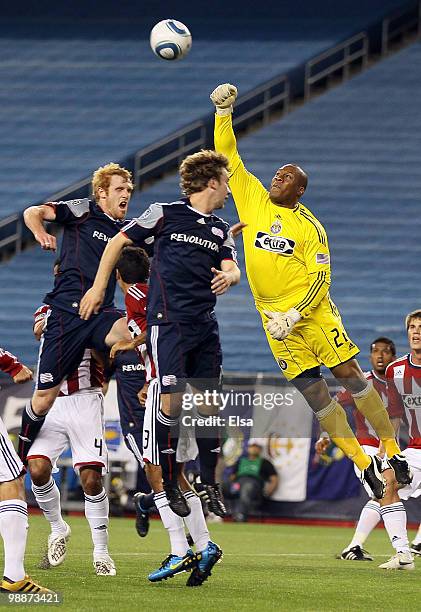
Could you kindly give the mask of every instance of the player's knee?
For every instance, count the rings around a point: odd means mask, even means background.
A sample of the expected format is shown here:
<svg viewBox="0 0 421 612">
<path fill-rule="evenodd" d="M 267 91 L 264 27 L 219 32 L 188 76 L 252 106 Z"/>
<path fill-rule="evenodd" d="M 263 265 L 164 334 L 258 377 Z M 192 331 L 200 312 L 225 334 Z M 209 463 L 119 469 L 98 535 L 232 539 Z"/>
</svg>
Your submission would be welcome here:
<svg viewBox="0 0 421 612">
<path fill-rule="evenodd" d="M 307 402 L 314 412 L 318 412 L 324 408 L 330 403 L 331 399 L 327 386 L 324 380 L 318 380 L 301 391 Z"/>
<path fill-rule="evenodd" d="M 35 414 L 42 416 L 48 413 L 52 406 L 56 398 L 57 394 L 55 389 L 50 389 L 46 390 L 37 390 L 34 395 L 31 401 L 32 408 Z"/>
<path fill-rule="evenodd" d="M 356 359 L 352 359 L 331 369 L 332 372 L 345 388 L 352 393 L 358 393 L 364 390 L 367 385 L 367 381 Z"/>
<path fill-rule="evenodd" d="M 112 347 L 116 342 L 123 340 L 129 341 L 132 339 L 129 331 L 127 325 L 126 318 L 120 318 L 114 323 L 111 329 L 107 335 L 105 339 L 105 343 L 108 347 Z"/>
<path fill-rule="evenodd" d="M 28 466 L 32 482 L 36 486 L 43 486 L 49 482 L 52 470 L 52 466 L 48 460 L 39 458 L 41 459 L 30 459 L 28 462 Z"/>
<path fill-rule="evenodd" d="M 161 404 L 163 413 L 168 416 L 172 418 L 178 418 L 181 413 L 182 409 L 183 395 L 182 393 L 162 393 L 161 396 Z"/>
<path fill-rule="evenodd" d="M 100 494 L 103 488 L 102 476 L 100 471 L 94 468 L 87 467 L 80 469 L 80 477 L 83 490 L 86 495 L 93 496 Z"/>
</svg>

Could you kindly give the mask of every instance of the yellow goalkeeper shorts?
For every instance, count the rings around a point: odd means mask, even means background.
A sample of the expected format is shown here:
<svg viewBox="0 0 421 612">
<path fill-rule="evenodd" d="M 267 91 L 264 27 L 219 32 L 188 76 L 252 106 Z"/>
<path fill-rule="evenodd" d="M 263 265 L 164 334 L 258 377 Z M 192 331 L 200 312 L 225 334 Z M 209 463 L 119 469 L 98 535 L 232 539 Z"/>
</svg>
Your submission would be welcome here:
<svg viewBox="0 0 421 612">
<path fill-rule="evenodd" d="M 299 321 L 284 341 L 273 340 L 265 328 L 267 317 L 263 314 L 263 310 L 278 312 L 284 311 L 279 302 L 264 302 L 256 301 L 256 307 L 262 318 L 262 324 L 274 357 L 279 366 L 288 380 L 293 379 L 306 370 L 322 365 L 332 368 L 354 357 L 359 353 L 359 349 L 348 336 L 344 327 L 338 310 L 334 303 L 326 296 L 309 316 Z"/>
</svg>

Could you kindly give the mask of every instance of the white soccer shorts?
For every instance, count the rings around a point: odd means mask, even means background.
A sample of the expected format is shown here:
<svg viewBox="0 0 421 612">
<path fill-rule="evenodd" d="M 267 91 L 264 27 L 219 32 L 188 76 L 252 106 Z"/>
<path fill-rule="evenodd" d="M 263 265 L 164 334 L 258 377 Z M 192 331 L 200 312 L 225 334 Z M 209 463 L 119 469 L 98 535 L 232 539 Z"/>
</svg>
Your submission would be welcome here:
<svg viewBox="0 0 421 612">
<path fill-rule="evenodd" d="M 406 500 L 411 497 L 416 498 L 421 495 L 421 449 L 411 448 L 407 448 L 401 453 L 406 459 L 411 470 L 413 477 L 411 484 L 407 485 L 398 491 L 398 494 L 401 499 Z"/>
<path fill-rule="evenodd" d="M 90 392 L 86 393 L 76 393 L 69 396 L 58 397 L 48 414 L 42 427 L 29 452 L 28 459 L 43 458 L 49 459 L 54 469 L 59 456 L 70 446 L 72 457 L 73 466 L 76 472 L 84 465 L 100 466 L 104 475 L 108 470 L 108 454 L 104 434 L 104 398 L 102 392 Z"/>
<path fill-rule="evenodd" d="M 145 415 L 143 429 L 143 459 L 148 462 L 154 465 L 159 465 L 159 455 L 155 424 L 160 404 L 160 391 L 159 380 L 156 378 L 151 381 L 149 385 L 145 409 Z M 176 458 L 177 462 L 182 463 L 193 460 L 197 457 L 198 451 L 196 440 L 188 436 L 186 431 L 184 434 L 181 426 Z"/>
<path fill-rule="evenodd" d="M 364 451 L 367 455 L 371 457 L 377 455 L 379 451 L 379 448 L 374 446 L 368 445 L 363 445 L 362 447 Z M 366 492 L 371 498 L 373 497 L 373 493 L 371 489 L 368 484 L 364 481 L 363 486 Z M 361 482 L 362 473 L 354 463 L 354 470 L 357 477 Z"/>
<path fill-rule="evenodd" d="M 0 483 L 14 480 L 20 476 L 24 471 L 24 466 L 17 454 L 13 445 L 8 435 L 8 432 L 2 419 L 0 417 Z"/>
</svg>

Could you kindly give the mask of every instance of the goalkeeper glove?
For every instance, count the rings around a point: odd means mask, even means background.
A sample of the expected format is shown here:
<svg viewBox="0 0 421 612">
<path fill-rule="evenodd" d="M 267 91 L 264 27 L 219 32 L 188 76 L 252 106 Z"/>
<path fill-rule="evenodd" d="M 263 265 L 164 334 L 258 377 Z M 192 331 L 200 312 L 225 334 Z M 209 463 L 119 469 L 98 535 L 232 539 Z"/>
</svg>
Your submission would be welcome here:
<svg viewBox="0 0 421 612">
<path fill-rule="evenodd" d="M 275 340 L 284 340 L 290 333 L 297 322 L 302 318 L 300 313 L 292 307 L 286 313 L 280 312 L 263 311 L 268 318 L 269 319 L 266 324 L 266 328 L 270 335 Z"/>
<path fill-rule="evenodd" d="M 216 87 L 212 93 L 210 94 L 210 98 L 214 104 L 216 108 L 216 112 L 218 115 L 225 116 L 231 114 L 233 111 L 233 105 L 236 99 L 237 95 L 237 89 L 235 86 L 228 83 L 220 85 Z"/>
</svg>

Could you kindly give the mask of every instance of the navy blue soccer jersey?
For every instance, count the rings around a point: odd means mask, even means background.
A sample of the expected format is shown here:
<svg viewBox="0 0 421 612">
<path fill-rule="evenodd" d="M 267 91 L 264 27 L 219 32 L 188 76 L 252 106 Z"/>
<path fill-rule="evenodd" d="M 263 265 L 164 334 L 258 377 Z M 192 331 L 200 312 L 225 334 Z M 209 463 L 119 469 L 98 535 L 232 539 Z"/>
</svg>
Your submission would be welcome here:
<svg viewBox="0 0 421 612">
<path fill-rule="evenodd" d="M 136 245 L 141 246 L 154 237 L 154 256 L 151 268 L 147 312 L 147 324 L 154 325 L 170 322 L 184 322 L 203 319 L 214 309 L 216 297 L 211 290 L 211 282 L 213 278 L 212 267 L 220 269 L 222 260 L 236 260 L 235 245 L 227 223 L 216 215 L 201 213 L 189 205 L 187 198 L 169 204 L 153 203 L 143 214 L 126 225 L 121 231 Z"/>
<path fill-rule="evenodd" d="M 102 211 L 98 205 L 88 199 L 80 199 L 61 202 L 48 203 L 54 208 L 56 216 L 55 222 L 64 226 L 64 230 L 60 253 L 60 273 L 56 276 L 53 290 L 49 292 L 44 300 L 47 304 L 55 306 L 65 311 L 78 314 L 80 299 L 92 285 L 98 268 L 101 257 L 109 240 L 118 233 L 127 222 L 114 219 Z M 115 274 L 112 274 L 108 283 L 102 308 L 107 308 L 113 305 L 116 281 Z"/>
</svg>

